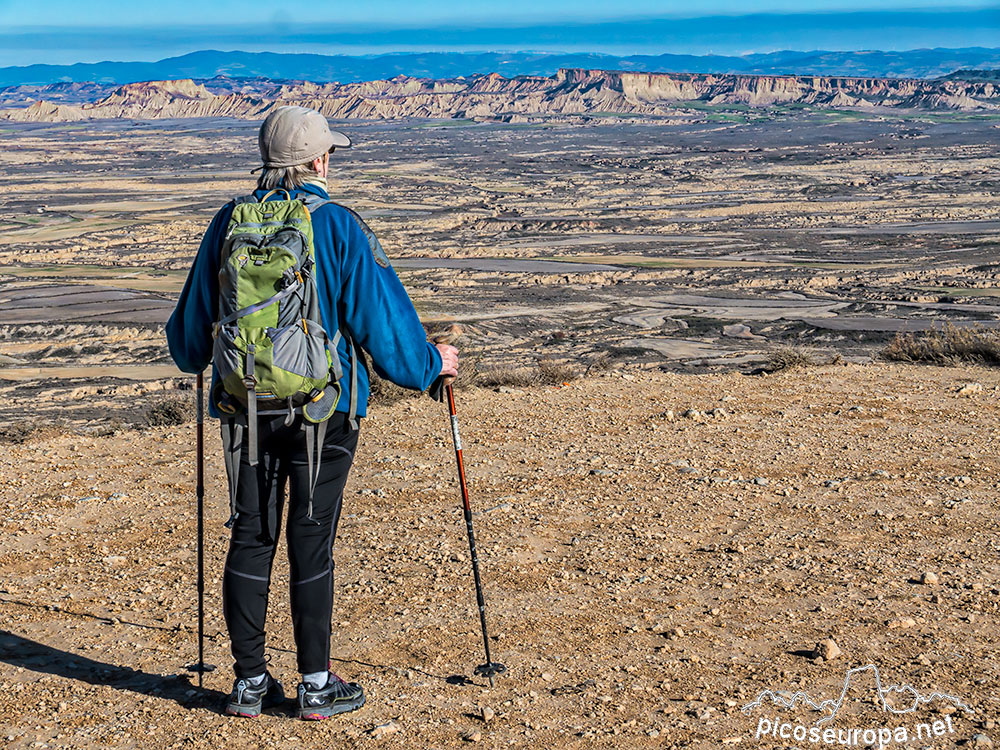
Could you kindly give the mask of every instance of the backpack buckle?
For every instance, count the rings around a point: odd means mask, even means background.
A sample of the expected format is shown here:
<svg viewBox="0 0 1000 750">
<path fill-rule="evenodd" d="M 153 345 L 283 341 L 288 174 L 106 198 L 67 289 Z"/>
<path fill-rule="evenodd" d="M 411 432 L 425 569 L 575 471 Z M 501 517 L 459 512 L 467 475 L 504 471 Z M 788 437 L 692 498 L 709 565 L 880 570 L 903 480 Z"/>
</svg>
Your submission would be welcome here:
<svg viewBox="0 0 1000 750">
<path fill-rule="evenodd" d="M 233 415 L 237 413 L 237 405 L 234 401 L 233 397 L 221 387 L 216 388 L 216 406 L 220 412 L 229 415 Z"/>
</svg>

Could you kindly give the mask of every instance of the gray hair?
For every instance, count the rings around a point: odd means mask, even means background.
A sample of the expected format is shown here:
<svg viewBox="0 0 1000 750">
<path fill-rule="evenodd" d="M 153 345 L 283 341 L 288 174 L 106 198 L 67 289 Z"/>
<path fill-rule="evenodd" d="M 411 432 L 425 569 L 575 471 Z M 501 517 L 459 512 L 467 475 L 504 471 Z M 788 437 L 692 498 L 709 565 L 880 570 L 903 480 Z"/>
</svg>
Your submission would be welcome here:
<svg viewBox="0 0 1000 750">
<path fill-rule="evenodd" d="M 319 176 L 319 173 L 313 170 L 311 162 L 309 163 L 287 167 L 274 168 L 264 167 L 259 177 L 257 185 L 259 189 L 270 190 L 281 187 L 288 189 L 299 188 L 310 178 Z"/>
</svg>

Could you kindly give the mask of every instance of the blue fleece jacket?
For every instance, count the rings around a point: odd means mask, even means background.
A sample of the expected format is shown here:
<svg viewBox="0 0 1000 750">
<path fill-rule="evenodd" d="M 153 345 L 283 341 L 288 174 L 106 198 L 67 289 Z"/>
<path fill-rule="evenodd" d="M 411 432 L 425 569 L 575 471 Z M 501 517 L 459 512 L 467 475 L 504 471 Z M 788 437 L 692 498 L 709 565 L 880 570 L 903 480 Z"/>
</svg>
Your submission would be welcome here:
<svg viewBox="0 0 1000 750">
<path fill-rule="evenodd" d="M 341 328 L 370 355 L 377 374 L 401 386 L 418 390 L 426 390 L 441 371 L 441 358 L 435 346 L 427 342 L 425 332 L 404 287 L 387 261 L 379 262 L 365 232 L 370 230 L 346 208 L 331 203 L 317 208 L 312 216 L 319 302 L 323 326 L 332 334 Z M 218 211 L 203 238 L 176 307 L 165 327 L 171 356 L 182 371 L 196 374 L 206 368 L 212 357 L 214 324 L 218 294 L 221 247 L 235 205 L 231 202 Z M 348 413 L 351 369 L 348 343 L 342 338 L 337 347 L 344 373 L 337 411 Z M 357 405 L 358 416 L 365 416 L 369 390 L 369 375 L 359 361 Z M 328 194 L 316 185 L 309 184 L 291 191 L 293 199 L 306 190 L 328 200 Z M 219 416 L 214 404 L 210 403 L 210 415 Z M 259 200 L 267 191 L 259 190 L 254 193 Z M 213 387 L 217 378 L 213 367 Z"/>
</svg>

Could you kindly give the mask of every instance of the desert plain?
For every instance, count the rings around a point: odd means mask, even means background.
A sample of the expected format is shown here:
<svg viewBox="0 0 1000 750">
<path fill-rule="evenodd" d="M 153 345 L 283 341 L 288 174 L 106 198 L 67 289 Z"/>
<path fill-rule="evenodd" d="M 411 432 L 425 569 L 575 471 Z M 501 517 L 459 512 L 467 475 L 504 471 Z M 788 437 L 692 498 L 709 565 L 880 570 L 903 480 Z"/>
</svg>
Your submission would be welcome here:
<svg viewBox="0 0 1000 750">
<path fill-rule="evenodd" d="M 986 747 L 998 734 L 1000 548 L 997 541 L 999 371 L 980 364 L 940 366 L 886 361 L 884 353 L 898 332 L 997 328 L 999 116 L 990 113 L 691 106 L 668 119 L 614 116 L 512 123 L 435 120 L 342 123 L 357 145 L 335 155 L 331 194 L 362 213 L 379 236 L 429 329 L 460 323 L 465 383 L 457 392 L 496 657 L 510 667 L 493 690 L 471 676 L 481 647 L 445 412 L 436 402 L 385 388 L 365 423 L 337 546 L 334 669 L 369 690 L 364 709 L 319 725 L 294 722 L 283 709 L 250 723 L 219 714 L 232 677 L 219 600 L 227 502 L 217 437 L 209 429 L 207 659 L 219 666 L 199 690 L 183 667 L 195 658 L 193 381 L 172 366 L 161 331 L 205 227 L 222 203 L 253 188 L 257 122 L 221 119 L 4 124 L 0 134 L 0 432 L 4 543 L 0 548 L 0 738 L 13 748 L 420 747 L 822 748 L 826 744 L 761 735 L 762 719 L 812 727 L 833 708 L 783 707 L 799 690 L 815 702 L 840 699 L 836 716 L 820 729 L 906 728 L 908 748 Z M 297 681 L 280 550 L 271 601 L 270 663 L 289 688 Z"/>
</svg>

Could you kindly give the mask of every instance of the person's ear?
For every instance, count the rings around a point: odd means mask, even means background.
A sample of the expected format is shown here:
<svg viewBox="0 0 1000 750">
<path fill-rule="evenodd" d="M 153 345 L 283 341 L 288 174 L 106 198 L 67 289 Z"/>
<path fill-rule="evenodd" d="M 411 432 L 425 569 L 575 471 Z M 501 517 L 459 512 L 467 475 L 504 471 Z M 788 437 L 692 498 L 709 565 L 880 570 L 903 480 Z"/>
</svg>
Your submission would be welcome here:
<svg viewBox="0 0 1000 750">
<path fill-rule="evenodd" d="M 311 167 L 314 172 L 322 176 L 325 176 L 324 169 L 324 157 L 320 156 L 322 157 L 318 157 L 312 162 Z"/>
</svg>

